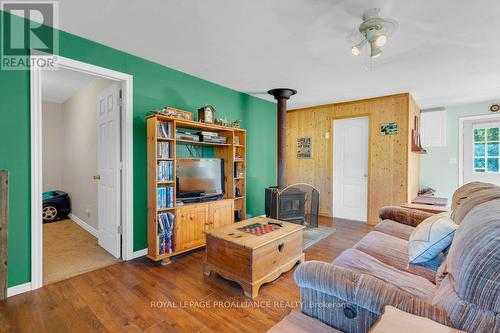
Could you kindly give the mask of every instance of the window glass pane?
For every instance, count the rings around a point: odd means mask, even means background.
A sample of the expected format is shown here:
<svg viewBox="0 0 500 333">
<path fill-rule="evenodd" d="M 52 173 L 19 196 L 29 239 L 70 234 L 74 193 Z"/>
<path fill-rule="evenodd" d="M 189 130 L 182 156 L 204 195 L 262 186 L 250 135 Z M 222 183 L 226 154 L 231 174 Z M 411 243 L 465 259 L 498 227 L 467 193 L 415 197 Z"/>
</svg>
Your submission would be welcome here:
<svg viewBox="0 0 500 333">
<path fill-rule="evenodd" d="M 478 143 L 474 144 L 474 156 L 479 157 L 484 157 L 485 155 L 485 144 L 481 144 L 483 143 L 477 144 Z"/>
<path fill-rule="evenodd" d="M 488 155 L 489 156 L 498 156 L 499 154 L 499 143 L 488 143 L 487 147 Z"/>
<path fill-rule="evenodd" d="M 487 131 L 487 140 L 490 141 L 499 141 L 499 128 L 497 127 L 495 128 L 488 128 Z"/>
<path fill-rule="evenodd" d="M 474 161 L 474 168 L 476 172 L 484 172 L 485 170 L 485 158 L 475 158 Z"/>
<path fill-rule="evenodd" d="M 484 142 L 485 140 L 485 129 L 474 129 L 474 141 L 477 142 Z"/>
<path fill-rule="evenodd" d="M 489 158 L 487 162 L 487 171 L 490 172 L 498 172 L 499 170 L 499 159 L 497 158 Z"/>
</svg>

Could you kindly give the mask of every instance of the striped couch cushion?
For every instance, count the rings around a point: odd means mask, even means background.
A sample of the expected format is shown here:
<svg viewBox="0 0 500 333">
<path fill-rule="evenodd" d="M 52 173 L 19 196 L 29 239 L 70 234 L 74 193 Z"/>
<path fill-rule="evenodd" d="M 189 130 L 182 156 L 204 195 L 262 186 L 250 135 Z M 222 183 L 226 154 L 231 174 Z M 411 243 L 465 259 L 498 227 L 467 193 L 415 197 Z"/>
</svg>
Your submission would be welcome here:
<svg viewBox="0 0 500 333">
<path fill-rule="evenodd" d="M 447 258 L 447 265 L 448 275 L 440 285 L 432 303 L 441 307 L 447 311 L 454 326 L 460 329 L 473 332 L 500 332 L 500 326 L 500 199 L 481 204 L 470 211 L 465 217 L 457 230 Z"/>
</svg>

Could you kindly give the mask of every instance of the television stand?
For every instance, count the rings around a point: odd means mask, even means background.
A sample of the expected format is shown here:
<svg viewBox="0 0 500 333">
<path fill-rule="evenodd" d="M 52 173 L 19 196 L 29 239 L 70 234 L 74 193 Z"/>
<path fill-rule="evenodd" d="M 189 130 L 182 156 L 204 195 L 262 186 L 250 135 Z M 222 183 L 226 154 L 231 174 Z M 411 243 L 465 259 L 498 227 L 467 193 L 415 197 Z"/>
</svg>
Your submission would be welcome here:
<svg viewBox="0 0 500 333">
<path fill-rule="evenodd" d="M 204 123 L 157 114 L 147 117 L 147 150 L 148 172 L 148 251 L 147 256 L 154 261 L 164 260 L 176 255 L 205 246 L 205 232 L 234 222 L 236 216 L 240 216 L 244 219 L 246 212 L 246 131 L 243 129 Z M 224 195 L 205 197 L 194 191 L 190 193 L 184 198 L 178 197 L 176 185 L 176 168 L 178 164 L 177 149 L 179 145 L 196 146 L 213 146 L 214 157 L 224 160 L 223 170 L 224 174 L 223 183 L 225 191 Z M 218 136 L 226 138 L 226 143 L 198 142 L 194 141 L 187 142 L 176 138 L 176 130 L 201 131 L 217 132 Z M 176 200 L 181 200 L 183 204 L 176 205 Z"/>
</svg>

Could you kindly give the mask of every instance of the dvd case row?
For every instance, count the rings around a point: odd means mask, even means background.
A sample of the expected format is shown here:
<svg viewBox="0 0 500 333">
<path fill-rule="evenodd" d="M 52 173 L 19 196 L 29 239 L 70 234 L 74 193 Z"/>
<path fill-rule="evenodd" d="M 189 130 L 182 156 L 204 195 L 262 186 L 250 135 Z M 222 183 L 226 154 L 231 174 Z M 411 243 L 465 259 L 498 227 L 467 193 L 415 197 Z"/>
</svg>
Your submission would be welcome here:
<svg viewBox="0 0 500 333">
<path fill-rule="evenodd" d="M 162 121 L 158 122 L 158 127 L 157 136 L 161 138 L 172 138 L 173 136 L 172 137 L 173 126 L 171 122 L 160 122 Z"/>
<path fill-rule="evenodd" d="M 170 158 L 170 142 L 160 141 L 161 142 L 157 142 L 157 157 L 160 158 Z"/>
<path fill-rule="evenodd" d="M 175 220 L 175 215 L 170 212 L 164 212 L 158 214 L 158 229 L 159 251 L 159 255 L 167 253 L 171 253 L 174 251 L 173 236 L 173 231 Z"/>
<path fill-rule="evenodd" d="M 162 209 L 169 208 L 173 207 L 174 203 L 174 188 L 170 186 L 161 186 L 157 188 L 157 205 L 158 209 Z"/>
<path fill-rule="evenodd" d="M 157 173 L 159 182 L 172 181 L 173 179 L 173 161 L 159 161 L 158 164 L 158 168 Z"/>
</svg>

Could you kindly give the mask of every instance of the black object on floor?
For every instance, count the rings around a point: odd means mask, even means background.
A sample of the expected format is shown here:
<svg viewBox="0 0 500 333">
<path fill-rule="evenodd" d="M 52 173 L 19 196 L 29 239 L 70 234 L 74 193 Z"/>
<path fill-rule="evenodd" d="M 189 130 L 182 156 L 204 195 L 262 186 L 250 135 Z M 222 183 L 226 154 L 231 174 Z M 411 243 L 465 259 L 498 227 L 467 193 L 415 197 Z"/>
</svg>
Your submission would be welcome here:
<svg viewBox="0 0 500 333">
<path fill-rule="evenodd" d="M 47 223 L 56 221 L 67 218 L 68 215 L 71 211 L 71 202 L 68 194 L 63 191 L 58 190 L 54 191 L 43 192 L 43 206 L 42 211 L 43 223 Z"/>
</svg>

